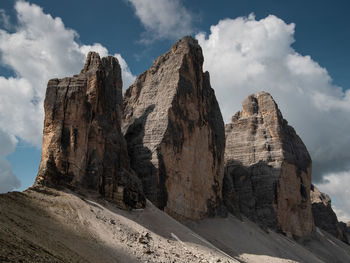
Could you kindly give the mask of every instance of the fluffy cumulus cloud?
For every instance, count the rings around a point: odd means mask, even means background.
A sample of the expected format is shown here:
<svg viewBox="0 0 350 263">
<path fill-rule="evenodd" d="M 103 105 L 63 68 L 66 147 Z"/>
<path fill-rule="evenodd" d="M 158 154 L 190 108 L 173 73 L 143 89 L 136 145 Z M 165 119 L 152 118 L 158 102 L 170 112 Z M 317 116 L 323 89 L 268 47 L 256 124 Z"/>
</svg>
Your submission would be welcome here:
<svg viewBox="0 0 350 263">
<path fill-rule="evenodd" d="M 119 53 L 115 53 L 114 56 L 115 57 L 117 58 L 121 67 L 122 72 L 123 88 L 124 90 L 128 88 L 131 84 L 132 85 L 135 80 L 136 76 L 132 74 L 132 73 L 126 62 L 123 58 Z"/>
<path fill-rule="evenodd" d="M 349 152 L 350 144 L 350 90 L 345 91 L 333 84 L 328 72 L 310 57 L 298 53 L 293 48 L 295 24 L 287 24 L 282 20 L 272 15 L 257 21 L 253 14 L 248 17 L 241 17 L 234 19 L 225 19 L 212 26 L 209 34 L 199 33 L 196 37 L 203 49 L 205 59 L 204 68 L 210 72 L 212 85 L 215 90 L 225 121 L 228 122 L 233 114 L 241 108 L 241 102 L 250 94 L 264 90 L 272 94 L 279 106 L 284 116 L 295 129 L 305 143 L 313 159 L 313 181 L 320 183 L 323 178 L 327 179 L 322 186 L 321 189 L 335 196 L 338 210 L 350 211 L 350 207 L 345 207 L 344 202 L 349 200 L 350 196 L 336 195 L 337 192 L 349 193 L 342 185 L 335 183 L 342 178 L 350 183 L 350 156 Z"/>
<path fill-rule="evenodd" d="M 323 183 L 317 185 L 320 191 L 324 192 L 328 194 L 332 197 L 332 205 L 337 215 L 339 220 L 346 222 L 350 221 L 350 202 L 349 204 L 350 196 L 350 191 L 349 187 L 350 183 L 350 172 L 341 172 L 339 173 L 332 173 L 325 176 Z"/>
<path fill-rule="evenodd" d="M 183 5 L 180 0 L 127 0 L 132 4 L 135 9 L 135 13 L 147 31 L 143 34 L 143 41 L 148 42 L 157 39 L 177 39 L 189 34 L 193 32 L 192 23 L 192 16 L 189 12 Z"/>
<path fill-rule="evenodd" d="M 14 151 L 15 146 L 17 142 L 17 141 L 13 136 L 9 136 L 8 134 L 4 132 L 0 129 L 0 146 L 1 144 L 0 153 L 0 193 L 4 193 L 12 190 L 16 188 L 20 187 L 20 182 L 17 177 L 13 174 L 10 163 L 6 160 L 6 155 Z"/>
<path fill-rule="evenodd" d="M 79 72 L 83 65 L 86 54 L 91 50 L 99 52 L 102 57 L 108 55 L 108 50 L 100 44 L 86 45 L 78 44 L 78 34 L 74 30 L 66 28 L 60 18 L 53 18 L 50 14 L 45 14 L 39 6 L 22 1 L 18 1 L 15 5 L 18 23 L 15 28 L 14 32 L 7 31 L 8 25 L 0 30 L 0 64 L 14 71 L 16 76 L 6 78 L 0 75 L 0 126 L 3 132 L 0 137 L 6 134 L 11 137 L 15 136 L 40 148 L 42 139 L 43 105 L 47 81 L 52 78 L 69 76 Z M 125 61 L 119 54 L 115 54 L 121 62 L 123 76 L 128 84 L 135 78 L 130 71 Z M 11 168 L 6 162 L 0 161 L 0 181 L 11 174 Z M 7 16 L 2 10 L 0 14 L 3 22 Z M 12 153 L 9 150 L 6 154 Z"/>
<path fill-rule="evenodd" d="M 230 117 L 241 108 L 241 102 L 250 94 L 264 90 L 271 93 L 277 102 L 284 116 L 296 130 L 306 144 L 313 158 L 314 178 L 316 182 L 329 172 L 349 170 L 350 124 L 349 114 L 350 110 L 350 92 L 334 85 L 326 69 L 322 67 L 309 56 L 304 56 L 296 52 L 291 46 L 294 41 L 295 24 L 287 24 L 282 20 L 272 15 L 260 20 L 256 20 L 253 14 L 248 17 L 221 20 L 218 24 L 211 27 L 210 34 L 200 33 L 196 37 L 203 49 L 205 59 L 204 68 L 210 72 L 212 85 L 216 92 L 225 120 L 229 121 Z"/>
</svg>

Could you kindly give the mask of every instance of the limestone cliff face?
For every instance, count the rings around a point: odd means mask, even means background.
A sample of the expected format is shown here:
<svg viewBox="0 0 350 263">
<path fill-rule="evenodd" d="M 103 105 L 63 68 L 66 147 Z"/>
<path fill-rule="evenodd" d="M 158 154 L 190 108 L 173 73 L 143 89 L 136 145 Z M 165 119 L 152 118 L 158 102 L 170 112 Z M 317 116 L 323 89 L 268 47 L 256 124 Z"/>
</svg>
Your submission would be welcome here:
<svg viewBox="0 0 350 263">
<path fill-rule="evenodd" d="M 278 107 L 270 94 L 262 92 L 256 95 L 250 95 L 243 103 L 243 110 L 234 115 L 230 124 L 226 124 L 225 175 L 223 189 L 224 202 L 231 212 L 240 212 L 252 219 L 264 225 L 281 231 L 290 236 L 306 236 L 312 232 L 314 228 L 309 191 L 311 184 L 311 159 L 305 146 L 293 128 L 284 120 Z"/>
<path fill-rule="evenodd" d="M 115 202 L 124 207 L 142 207 L 145 203 L 141 183 L 130 167 L 126 143 L 121 131 L 122 93 L 122 87 L 121 70 L 117 59 L 113 57 L 100 58 L 98 54 L 91 51 L 88 55 L 84 68 L 79 75 L 68 78 L 49 80 L 44 104 L 45 114 L 41 163 L 35 185 L 62 186 L 73 188 L 83 188 L 97 190 L 106 198 Z"/>
<path fill-rule="evenodd" d="M 202 71 L 203 58 L 202 51 L 196 40 L 190 37 L 185 37 L 172 46 L 170 51 L 159 57 L 150 69 L 139 76 L 133 85 L 124 93 L 124 108 L 123 131 L 128 144 L 128 148 L 132 167 L 141 178 L 146 196 L 157 206 L 176 218 L 186 218 L 197 219 L 205 217 L 216 210 L 220 201 L 223 174 L 225 137 L 223 119 L 213 90 L 210 85 L 209 73 Z"/>
<path fill-rule="evenodd" d="M 346 243 L 350 243 L 349 242 L 347 234 L 348 230 L 346 224 L 342 222 L 338 222 L 337 216 L 333 210 L 331 204 L 331 200 L 328 195 L 321 192 L 313 185 L 311 187 L 311 194 L 312 210 L 316 226 L 324 230 Z"/>
</svg>

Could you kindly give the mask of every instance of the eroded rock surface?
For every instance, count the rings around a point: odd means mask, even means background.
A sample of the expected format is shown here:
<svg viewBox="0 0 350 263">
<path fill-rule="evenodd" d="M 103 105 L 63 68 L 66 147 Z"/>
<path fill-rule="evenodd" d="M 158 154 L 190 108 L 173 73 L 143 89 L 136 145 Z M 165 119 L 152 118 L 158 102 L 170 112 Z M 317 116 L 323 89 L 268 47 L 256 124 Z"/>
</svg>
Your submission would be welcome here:
<svg viewBox="0 0 350 263">
<path fill-rule="evenodd" d="M 348 229 L 347 225 L 342 222 L 338 222 L 337 216 L 333 210 L 331 205 L 331 201 L 330 197 L 326 194 L 321 192 L 313 185 L 311 187 L 311 194 L 312 210 L 316 226 L 324 230 L 346 243 L 349 243 L 347 235 Z"/>
<path fill-rule="evenodd" d="M 124 108 L 123 131 L 128 144 L 128 148 L 132 167 L 141 178 L 146 196 L 157 206 L 176 218 L 183 218 L 200 219 L 216 211 L 219 206 L 221 195 L 221 184 L 223 175 L 225 135 L 223 119 L 213 90 L 210 85 L 209 73 L 202 71 L 203 58 L 202 51 L 196 40 L 190 37 L 185 37 L 172 46 L 170 51 L 157 58 L 152 67 L 138 77 L 133 85 L 124 94 Z"/>
<path fill-rule="evenodd" d="M 79 75 L 61 79 L 52 79 L 48 83 L 44 105 L 45 115 L 41 163 L 35 185 L 42 185 L 55 187 L 60 186 L 69 187 L 75 189 L 83 188 L 97 190 L 106 198 L 115 202 L 121 206 L 136 207 L 142 207 L 145 203 L 141 182 L 130 168 L 126 142 L 121 132 L 122 90 L 121 70 L 117 59 L 113 57 L 106 57 L 101 59 L 97 53 L 89 52 L 84 68 Z"/>
<path fill-rule="evenodd" d="M 271 95 L 265 92 L 250 96 L 243 103 L 243 110 L 234 115 L 231 122 L 225 126 L 226 139 L 225 160 L 225 176 L 223 186 L 223 195 L 225 204 L 231 212 L 239 212 L 267 227 L 276 229 L 290 236 L 308 236 L 314 229 L 309 190 L 311 186 L 311 159 L 305 146 L 295 131 L 283 118 L 281 113 Z"/>
</svg>

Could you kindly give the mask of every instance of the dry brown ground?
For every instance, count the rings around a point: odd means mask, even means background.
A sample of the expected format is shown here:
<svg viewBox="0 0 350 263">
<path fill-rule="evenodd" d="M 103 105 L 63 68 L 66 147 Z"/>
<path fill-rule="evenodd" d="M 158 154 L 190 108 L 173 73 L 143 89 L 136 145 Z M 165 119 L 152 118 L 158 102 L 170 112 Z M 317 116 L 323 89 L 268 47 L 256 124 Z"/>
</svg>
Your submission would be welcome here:
<svg viewBox="0 0 350 263">
<path fill-rule="evenodd" d="M 0 195 L 0 262 L 154 262 L 289 262 L 350 262 L 350 247 L 319 230 L 312 238 L 296 242 L 276 233 L 261 228 L 245 219 L 241 221 L 232 216 L 225 218 L 216 218 L 204 220 L 197 222 L 185 222 L 187 226 L 178 222 L 156 208 L 149 201 L 146 208 L 141 210 L 125 211 L 117 208 L 112 204 L 98 197 L 88 193 L 78 194 L 46 188 L 35 190 L 27 190 L 23 192 L 14 192 Z"/>
</svg>

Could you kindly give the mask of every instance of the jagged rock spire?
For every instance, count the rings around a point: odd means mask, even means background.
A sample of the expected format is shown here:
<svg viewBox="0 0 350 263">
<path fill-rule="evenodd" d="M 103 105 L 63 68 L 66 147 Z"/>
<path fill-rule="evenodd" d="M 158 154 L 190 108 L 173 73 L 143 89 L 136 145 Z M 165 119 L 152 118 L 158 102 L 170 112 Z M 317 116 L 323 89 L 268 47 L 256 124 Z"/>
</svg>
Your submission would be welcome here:
<svg viewBox="0 0 350 263">
<path fill-rule="evenodd" d="M 121 69 L 117 59 L 111 56 L 100 59 L 99 54 L 91 51 L 87 57 L 84 68 L 79 75 L 68 78 L 49 80 L 44 105 L 45 113 L 43 141 L 41 162 L 35 185 L 44 185 L 54 187 L 68 187 L 74 189 L 90 189 L 98 191 L 106 198 L 115 202 L 122 207 L 143 207 L 145 203 L 141 183 L 130 167 L 126 143 L 121 132 L 122 88 Z"/>
<path fill-rule="evenodd" d="M 125 92 L 124 101 L 124 110 L 123 131 L 128 144 L 128 148 L 132 167 L 142 180 L 146 196 L 160 208 L 176 218 L 186 218 L 199 219 L 216 212 L 220 206 L 221 196 L 221 186 L 223 175 L 224 147 L 225 143 L 224 124 L 214 91 L 210 85 L 209 73 L 202 70 L 203 60 L 202 50 L 197 41 L 191 37 L 184 37 L 172 46 L 170 51 L 156 59 L 152 67 L 138 77 L 133 85 Z"/>
<path fill-rule="evenodd" d="M 290 236 L 307 236 L 313 231 L 314 225 L 312 216 L 309 190 L 311 186 L 311 168 L 312 164 L 310 156 L 301 139 L 283 117 L 271 95 L 265 92 L 261 92 L 256 95 L 250 95 L 243 103 L 243 110 L 234 115 L 231 122 L 225 126 L 226 139 L 225 160 L 225 175 L 223 189 L 224 201 L 231 212 L 239 212 L 264 225 L 281 231 Z"/>
</svg>

